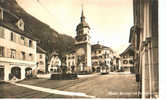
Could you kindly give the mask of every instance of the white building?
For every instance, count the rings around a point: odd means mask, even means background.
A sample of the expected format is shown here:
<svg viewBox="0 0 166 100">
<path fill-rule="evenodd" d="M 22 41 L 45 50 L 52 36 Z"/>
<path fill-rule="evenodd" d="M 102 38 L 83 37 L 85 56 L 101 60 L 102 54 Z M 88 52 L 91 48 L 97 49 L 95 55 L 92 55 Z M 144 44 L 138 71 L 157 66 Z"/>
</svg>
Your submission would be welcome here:
<svg viewBox="0 0 166 100">
<path fill-rule="evenodd" d="M 55 52 L 53 52 L 50 57 L 50 63 L 49 61 L 48 71 L 52 73 L 53 72 L 60 72 L 61 60 L 59 58 L 57 53 Z"/>
<path fill-rule="evenodd" d="M 98 73 L 100 71 L 100 67 L 103 66 L 107 66 L 108 68 L 108 70 L 110 70 L 112 66 L 113 60 L 113 50 L 110 48 L 100 44 L 94 44 L 96 45 L 92 45 L 92 64 L 93 70 L 97 71 Z"/>
<path fill-rule="evenodd" d="M 130 46 L 120 54 L 121 58 L 120 59 L 121 63 L 121 67 L 124 72 L 127 72 L 132 73 L 130 72 L 134 73 L 135 68 L 134 67 L 134 51 L 132 47 L 132 45 L 128 45 Z"/>
<path fill-rule="evenodd" d="M 36 67 L 36 42 L 32 37 L 31 38 L 25 30 L 24 32 L 24 23 L 23 19 L 20 18 L 11 13 L 4 10 L 5 9 L 0 8 L 0 80 L 20 79 L 24 79 L 24 78 L 32 73 L 32 69 L 33 71 Z"/>
<path fill-rule="evenodd" d="M 119 54 L 118 54 L 115 52 L 114 51 L 113 57 L 113 61 L 112 66 L 113 64 L 112 69 L 112 71 L 120 71 L 121 69 L 121 63 Z"/>
<path fill-rule="evenodd" d="M 70 73 L 73 71 L 73 72 L 76 71 L 76 59 L 75 61 L 76 57 L 75 51 L 73 51 L 69 52 L 66 56 L 66 60 L 67 72 Z"/>
<path fill-rule="evenodd" d="M 37 72 L 40 73 L 45 73 L 46 71 L 46 51 L 41 48 L 38 46 L 37 47 Z"/>
</svg>

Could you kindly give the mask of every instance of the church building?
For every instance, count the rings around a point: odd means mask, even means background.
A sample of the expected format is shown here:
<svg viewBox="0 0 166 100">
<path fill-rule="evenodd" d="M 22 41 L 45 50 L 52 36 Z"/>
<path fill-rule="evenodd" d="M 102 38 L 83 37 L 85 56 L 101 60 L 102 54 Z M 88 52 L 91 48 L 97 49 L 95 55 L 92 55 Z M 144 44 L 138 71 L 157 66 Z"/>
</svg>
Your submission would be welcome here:
<svg viewBox="0 0 166 100">
<path fill-rule="evenodd" d="M 75 54 L 75 66 L 74 70 L 77 72 L 90 72 L 92 71 L 91 62 L 91 50 L 90 35 L 90 28 L 88 24 L 85 20 L 85 18 L 83 10 L 82 11 L 81 16 L 80 20 L 81 20 L 79 24 L 77 25 L 76 30 L 76 34 L 77 32 L 75 39 L 75 45 L 74 52 L 75 50 L 74 56 Z M 66 60 L 67 66 L 68 64 L 68 57 Z M 66 54 L 69 55 L 71 54 Z"/>
</svg>

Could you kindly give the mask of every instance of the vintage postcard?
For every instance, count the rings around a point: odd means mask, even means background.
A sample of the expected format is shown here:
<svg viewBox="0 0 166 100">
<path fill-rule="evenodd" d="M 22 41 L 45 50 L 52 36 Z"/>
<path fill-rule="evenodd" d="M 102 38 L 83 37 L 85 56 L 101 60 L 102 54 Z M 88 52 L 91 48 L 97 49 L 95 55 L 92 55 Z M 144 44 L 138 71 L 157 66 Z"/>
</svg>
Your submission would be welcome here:
<svg viewBox="0 0 166 100">
<path fill-rule="evenodd" d="M 74 98 L 94 98 L 107 98 L 111 99 L 116 98 L 159 98 L 159 70 L 158 29 L 158 0 L 0 0 L 0 98 L 4 99 L 9 98 L 26 98 L 30 99 L 39 98 L 53 98 L 51 99 L 65 98 L 69 99 Z"/>
</svg>

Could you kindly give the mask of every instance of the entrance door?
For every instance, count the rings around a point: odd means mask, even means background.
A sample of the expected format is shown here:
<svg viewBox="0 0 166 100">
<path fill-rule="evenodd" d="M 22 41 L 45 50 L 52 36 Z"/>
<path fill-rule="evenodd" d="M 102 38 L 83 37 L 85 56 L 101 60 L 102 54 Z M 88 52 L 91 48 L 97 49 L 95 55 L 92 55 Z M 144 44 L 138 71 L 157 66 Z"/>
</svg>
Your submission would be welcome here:
<svg viewBox="0 0 166 100">
<path fill-rule="evenodd" d="M 18 67 L 13 67 L 11 70 L 12 75 L 19 79 L 21 79 L 21 69 Z"/>
<path fill-rule="evenodd" d="M 27 78 L 31 78 L 32 76 L 32 68 L 29 68 L 29 67 L 25 69 L 25 77 Z"/>
<path fill-rule="evenodd" d="M 0 68 L 0 80 L 4 80 L 4 68 Z"/>
</svg>

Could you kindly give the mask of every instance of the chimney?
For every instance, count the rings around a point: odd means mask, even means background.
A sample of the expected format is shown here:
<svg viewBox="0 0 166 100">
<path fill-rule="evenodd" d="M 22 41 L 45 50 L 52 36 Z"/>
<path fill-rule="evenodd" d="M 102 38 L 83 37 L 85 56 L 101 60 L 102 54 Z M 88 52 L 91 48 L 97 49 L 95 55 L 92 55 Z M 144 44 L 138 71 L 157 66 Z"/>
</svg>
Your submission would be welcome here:
<svg viewBox="0 0 166 100">
<path fill-rule="evenodd" d="M 3 20 L 3 8 L 0 7 L 0 20 Z"/>
</svg>

